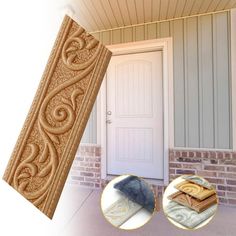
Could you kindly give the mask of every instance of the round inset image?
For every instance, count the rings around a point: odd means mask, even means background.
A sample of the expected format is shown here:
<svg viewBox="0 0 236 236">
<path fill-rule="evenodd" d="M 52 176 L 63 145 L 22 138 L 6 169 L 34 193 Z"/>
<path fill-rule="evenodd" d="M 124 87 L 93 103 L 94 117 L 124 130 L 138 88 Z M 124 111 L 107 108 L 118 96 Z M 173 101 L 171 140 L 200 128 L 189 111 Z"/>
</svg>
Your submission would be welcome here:
<svg viewBox="0 0 236 236">
<path fill-rule="evenodd" d="M 218 202 L 218 198 L 216 192 L 213 187 L 208 181 L 203 178 L 199 176 L 193 175 L 182 175 L 171 182 L 166 189 L 163 196 L 163 210 L 168 220 L 176 226 L 183 229 L 195 230 L 200 228 L 204 226 L 210 222 L 214 216 L 217 210 Z"/>
<path fill-rule="evenodd" d="M 109 223 L 118 228 L 126 230 L 130 230 L 138 228 L 142 226 L 148 222 L 152 217 L 155 210 L 155 198 L 154 193 L 150 186 L 142 179 L 136 176 L 130 175 L 124 175 L 117 177 L 108 183 L 103 192 L 101 198 L 101 208 L 104 216 Z"/>
</svg>

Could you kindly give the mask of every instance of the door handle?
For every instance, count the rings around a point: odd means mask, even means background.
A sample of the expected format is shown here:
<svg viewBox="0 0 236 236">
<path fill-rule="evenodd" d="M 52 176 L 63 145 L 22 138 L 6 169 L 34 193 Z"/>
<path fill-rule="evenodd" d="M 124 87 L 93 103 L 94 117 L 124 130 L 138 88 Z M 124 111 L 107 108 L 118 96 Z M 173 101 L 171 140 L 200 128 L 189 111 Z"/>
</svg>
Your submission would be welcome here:
<svg viewBox="0 0 236 236">
<path fill-rule="evenodd" d="M 111 111 L 107 111 L 107 115 L 111 115 L 113 113 Z"/>
<path fill-rule="evenodd" d="M 108 124 L 111 124 L 113 122 L 110 120 L 106 120 L 107 125 Z"/>
</svg>

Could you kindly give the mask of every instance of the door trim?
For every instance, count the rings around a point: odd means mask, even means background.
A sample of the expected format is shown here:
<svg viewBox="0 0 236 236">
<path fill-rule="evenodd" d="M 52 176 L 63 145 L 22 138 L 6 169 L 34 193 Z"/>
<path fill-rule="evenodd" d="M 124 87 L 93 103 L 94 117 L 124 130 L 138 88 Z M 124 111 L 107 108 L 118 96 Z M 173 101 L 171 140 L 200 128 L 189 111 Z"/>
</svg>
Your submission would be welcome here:
<svg viewBox="0 0 236 236">
<path fill-rule="evenodd" d="M 164 167 L 163 165 L 164 173 L 164 177 L 163 182 L 166 186 L 169 182 L 169 149 L 174 147 L 174 129 L 173 106 L 173 55 L 172 38 L 161 38 L 163 39 L 158 39 L 141 41 L 121 44 L 111 45 L 107 45 L 108 49 L 112 52 L 112 55 L 118 55 L 135 53 L 155 51 L 162 51 L 163 59 L 163 108 L 164 124 L 163 141 Z M 106 89 L 106 75 L 100 89 L 97 99 L 97 143 L 101 145 L 101 179 L 107 179 L 107 158 L 106 151 L 107 147 L 106 140 Z"/>
<path fill-rule="evenodd" d="M 232 9 L 231 12 L 231 20 L 230 24 L 231 28 L 231 99 L 232 113 L 231 118 L 232 116 L 232 151 L 236 151 L 236 92 L 235 94 L 236 88 L 236 48 L 235 44 L 236 40 L 236 9 Z"/>
</svg>

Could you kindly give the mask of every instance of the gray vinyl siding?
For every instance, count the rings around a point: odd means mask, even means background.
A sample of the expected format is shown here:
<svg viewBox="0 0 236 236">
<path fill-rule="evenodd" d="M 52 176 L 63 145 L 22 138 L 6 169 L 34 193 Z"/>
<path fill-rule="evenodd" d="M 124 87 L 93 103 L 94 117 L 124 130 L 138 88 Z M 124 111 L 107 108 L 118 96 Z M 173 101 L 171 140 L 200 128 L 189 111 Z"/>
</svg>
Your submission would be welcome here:
<svg viewBox="0 0 236 236">
<path fill-rule="evenodd" d="M 229 122 L 231 114 L 230 110 L 230 94 L 229 89 L 230 85 L 229 74 L 229 45 L 228 41 L 229 31 L 229 27 L 226 26 L 227 18 L 224 14 L 220 14 L 213 17 L 213 48 L 215 52 L 213 56 L 214 58 L 214 109 L 215 115 L 214 113 L 215 121 L 215 145 L 220 148 L 224 148 L 229 146 L 230 142 L 230 124 Z"/>
<path fill-rule="evenodd" d="M 96 144 L 97 142 L 97 108 L 96 103 L 95 103 L 86 126 L 86 128 L 83 135 L 81 142 L 84 143 L 91 143 Z"/>
<path fill-rule="evenodd" d="M 231 120 L 230 65 L 230 12 L 223 12 L 214 14 L 149 24 L 104 31 L 94 34 L 95 37 L 102 41 L 105 45 L 167 37 L 173 37 L 174 73 L 174 119 L 175 147 L 181 147 L 204 148 L 219 148 L 225 149 L 232 148 Z M 95 106 L 89 121 L 82 142 L 96 143 L 96 106 Z"/>
<path fill-rule="evenodd" d="M 200 133 L 200 146 L 213 148 L 214 146 L 214 104 L 214 86 L 213 55 L 213 35 L 212 20 L 212 16 L 208 15 L 198 19 L 199 30 L 198 37 L 198 45 L 199 75 L 199 123 L 201 132 Z"/>
</svg>

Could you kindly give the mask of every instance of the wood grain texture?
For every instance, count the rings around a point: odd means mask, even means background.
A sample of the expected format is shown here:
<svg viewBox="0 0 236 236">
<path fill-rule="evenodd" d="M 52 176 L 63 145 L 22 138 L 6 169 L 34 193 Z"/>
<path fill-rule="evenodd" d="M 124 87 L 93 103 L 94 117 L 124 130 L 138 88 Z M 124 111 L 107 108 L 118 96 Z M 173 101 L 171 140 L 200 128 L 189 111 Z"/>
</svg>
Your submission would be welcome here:
<svg viewBox="0 0 236 236">
<path fill-rule="evenodd" d="M 204 187 L 205 188 L 209 189 L 213 189 L 212 183 L 211 185 L 207 180 L 206 180 L 203 178 L 199 176 L 193 175 L 187 175 L 182 177 L 183 179 L 196 184 Z"/>
<path fill-rule="evenodd" d="M 215 194 L 215 190 L 211 189 L 211 190 L 198 185 L 187 181 L 183 181 L 175 186 L 176 188 L 182 192 L 186 193 L 200 200 L 203 200 L 214 194 Z"/>
<path fill-rule="evenodd" d="M 103 78 L 111 56 L 111 53 L 104 46 L 69 17 L 65 16 L 54 46 L 41 81 L 30 110 L 6 170 L 3 179 L 46 215 L 50 218 L 52 218 L 73 160 L 94 103 Z"/>
<path fill-rule="evenodd" d="M 169 196 L 168 195 L 168 199 L 176 202 L 180 204 L 188 207 L 198 212 L 199 213 L 205 210 L 211 206 L 217 203 L 217 199 L 216 194 L 213 195 L 203 200 L 202 201 L 191 196 L 185 193 L 179 191 L 175 193 Z"/>
</svg>

